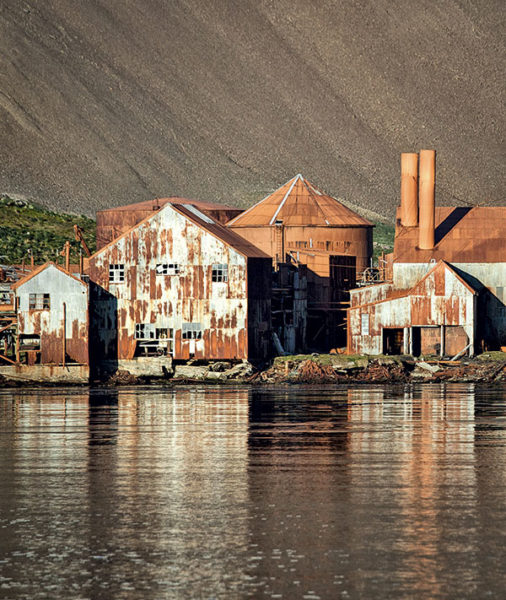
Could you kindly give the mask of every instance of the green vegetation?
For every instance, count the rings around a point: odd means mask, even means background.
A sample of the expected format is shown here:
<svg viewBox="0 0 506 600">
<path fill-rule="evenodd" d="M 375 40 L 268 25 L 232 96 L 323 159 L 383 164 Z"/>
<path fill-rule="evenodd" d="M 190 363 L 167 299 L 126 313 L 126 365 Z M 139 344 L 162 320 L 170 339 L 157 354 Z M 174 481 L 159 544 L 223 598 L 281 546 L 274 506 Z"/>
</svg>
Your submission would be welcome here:
<svg viewBox="0 0 506 600">
<path fill-rule="evenodd" d="M 71 242 L 71 263 L 78 263 L 80 243 L 75 241 L 73 228 L 74 224 L 78 225 L 83 231 L 84 238 L 91 251 L 95 251 L 95 221 L 84 216 L 79 216 L 55 213 L 36 204 L 18 200 L 2 195 L 0 199 L 0 263 L 19 263 L 23 260 L 30 262 L 30 251 L 33 252 L 35 264 L 41 264 L 48 260 L 57 261 L 61 264 L 64 259 L 59 256 L 67 240 Z"/>
<path fill-rule="evenodd" d="M 373 255 L 376 260 L 382 253 L 389 253 L 393 251 L 395 229 L 394 225 L 387 224 L 380 222 L 375 222 L 375 227 L 373 231 Z"/>
</svg>

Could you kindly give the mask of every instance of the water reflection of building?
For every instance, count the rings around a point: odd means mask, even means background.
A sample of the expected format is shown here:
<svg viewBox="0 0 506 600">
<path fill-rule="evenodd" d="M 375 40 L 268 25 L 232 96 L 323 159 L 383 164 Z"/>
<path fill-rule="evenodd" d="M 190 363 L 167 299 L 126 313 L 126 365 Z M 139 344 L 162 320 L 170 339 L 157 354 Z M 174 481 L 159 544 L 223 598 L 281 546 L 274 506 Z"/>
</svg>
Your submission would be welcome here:
<svg viewBox="0 0 506 600">
<path fill-rule="evenodd" d="M 456 540 L 453 519 L 471 522 L 476 518 L 477 502 L 477 488 L 475 460 L 474 386 L 447 387 L 443 385 L 406 388 L 393 395 L 391 390 L 354 389 L 349 391 L 349 419 L 354 431 L 350 439 L 350 453 L 358 458 L 350 464 L 351 506 L 361 506 L 364 485 L 378 508 L 378 516 L 372 516 L 373 532 L 380 530 L 383 518 L 383 534 L 381 540 L 361 539 L 358 544 L 369 544 L 375 555 L 375 570 L 401 574 L 400 578 L 413 594 L 425 597 L 439 597 L 444 591 L 440 572 L 462 569 L 462 577 L 468 577 L 469 560 L 459 564 L 455 559 L 455 552 L 478 552 L 478 542 L 472 529 L 461 529 Z"/>
<path fill-rule="evenodd" d="M 90 526 L 90 547 L 100 539 L 103 546 L 95 551 L 106 558 L 95 566 L 97 582 L 104 579 L 112 582 L 112 590 L 119 589 L 123 582 L 135 579 L 136 585 L 147 590 L 145 598 L 165 596 L 172 589 L 185 597 L 192 597 L 198 588 L 203 594 L 212 588 L 217 596 L 232 591 L 241 582 L 242 566 L 231 549 L 244 546 L 248 520 L 247 454 L 248 390 L 226 389 L 183 389 L 159 391 L 133 389 L 119 390 L 117 404 L 117 435 L 115 445 L 89 445 L 90 464 L 96 465 L 98 458 L 103 466 L 98 473 L 90 473 L 89 514 L 94 518 Z M 103 414 L 98 423 L 104 429 Z"/>
</svg>

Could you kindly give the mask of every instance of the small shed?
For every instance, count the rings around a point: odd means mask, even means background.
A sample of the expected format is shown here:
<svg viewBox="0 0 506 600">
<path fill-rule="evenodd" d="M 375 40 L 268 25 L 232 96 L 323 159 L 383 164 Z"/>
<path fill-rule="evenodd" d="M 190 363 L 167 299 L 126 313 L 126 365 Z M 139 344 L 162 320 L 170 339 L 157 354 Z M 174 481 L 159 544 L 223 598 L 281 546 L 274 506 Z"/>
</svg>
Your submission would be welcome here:
<svg viewBox="0 0 506 600">
<path fill-rule="evenodd" d="M 12 285 L 16 295 L 18 326 L 18 340 L 17 347 L 18 363 L 21 352 L 26 352 L 28 364 L 53 364 L 60 365 L 68 363 L 89 364 L 88 345 L 88 285 L 56 264 L 48 261 Z"/>
<path fill-rule="evenodd" d="M 388 283 L 351 290 L 351 306 L 348 310 L 348 353 L 353 354 L 400 354 L 453 356 L 463 351 L 473 354 L 475 340 L 478 290 L 469 283 L 449 264 L 441 260 L 410 289 L 401 290 Z"/>
</svg>

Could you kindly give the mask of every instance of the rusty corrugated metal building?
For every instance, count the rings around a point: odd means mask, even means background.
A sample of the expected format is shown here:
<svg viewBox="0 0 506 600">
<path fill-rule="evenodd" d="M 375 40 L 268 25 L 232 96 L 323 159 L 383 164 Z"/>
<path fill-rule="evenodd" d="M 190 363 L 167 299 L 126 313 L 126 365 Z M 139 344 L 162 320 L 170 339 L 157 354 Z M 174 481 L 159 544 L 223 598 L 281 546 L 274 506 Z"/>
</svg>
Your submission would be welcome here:
<svg viewBox="0 0 506 600">
<path fill-rule="evenodd" d="M 106 245 L 167 204 L 184 204 L 193 206 L 205 215 L 220 223 L 224 224 L 242 212 L 242 209 L 219 204 L 176 197 L 161 198 L 103 210 L 96 212 L 96 219 L 97 224 L 96 233 L 96 246 L 98 251 Z"/>
<path fill-rule="evenodd" d="M 477 298 L 479 291 L 466 282 L 447 262 L 440 261 L 410 289 L 400 290 L 391 283 L 369 286 L 353 291 L 349 316 L 349 328 L 348 351 L 354 354 L 422 354 L 455 355 L 470 343 L 474 348 L 477 320 Z"/>
<path fill-rule="evenodd" d="M 50 262 L 40 266 L 12 285 L 17 301 L 18 339 L 16 351 L 17 362 L 20 362 L 20 353 L 26 353 L 28 364 L 43 364 L 64 365 L 70 363 L 89 365 L 88 334 L 89 330 L 88 313 L 88 285 L 56 264 Z"/>
<path fill-rule="evenodd" d="M 289 322 L 279 323 L 279 329 L 284 332 L 285 341 L 300 339 L 297 350 L 315 348 L 326 350 L 345 343 L 344 314 L 344 305 L 349 299 L 348 290 L 356 284 L 357 274 L 369 267 L 372 255 L 372 236 L 373 224 L 319 189 L 299 174 L 271 194 L 230 221 L 227 226 L 271 256 L 277 265 L 289 262 L 294 267 L 303 266 L 305 271 L 295 278 L 297 289 L 291 296 L 301 296 L 301 284 L 308 299 L 291 301 L 288 305 L 304 304 L 308 319 L 299 319 L 303 335 L 292 335 L 291 326 L 297 319 L 290 316 Z M 288 313 L 283 308 L 284 297 L 281 291 L 277 300 L 275 292 L 273 299 L 279 314 Z M 287 347 L 291 352 L 296 347 Z M 285 279 L 284 273 L 278 279 Z"/>
<path fill-rule="evenodd" d="M 271 281 L 271 259 L 263 252 L 197 208 L 194 203 L 167 202 L 113 241 L 100 249 L 89 259 L 89 275 L 91 284 L 92 308 L 93 356 L 98 360 L 115 360 L 122 367 L 157 356 L 175 360 L 202 359 L 241 359 L 265 357 L 269 354 L 271 340 L 270 315 Z"/>
<path fill-rule="evenodd" d="M 351 307 L 349 311 L 348 352 L 374 354 L 392 350 L 392 344 L 399 350 L 434 354 L 437 346 L 440 354 L 450 355 L 458 347 L 472 353 L 506 346 L 506 207 L 435 207 L 435 151 L 423 150 L 419 154 L 403 154 L 401 158 L 401 204 L 398 210 L 393 254 L 390 258 L 389 275 L 390 282 L 351 291 Z M 475 313 L 471 315 L 469 305 L 470 289 L 475 297 Z M 409 296 L 414 304 L 410 309 L 411 327 L 406 319 Z M 457 276 L 462 284 L 458 286 L 451 284 Z M 405 300 L 395 300 L 401 295 Z M 424 328 L 421 332 L 412 328 Z"/>
</svg>

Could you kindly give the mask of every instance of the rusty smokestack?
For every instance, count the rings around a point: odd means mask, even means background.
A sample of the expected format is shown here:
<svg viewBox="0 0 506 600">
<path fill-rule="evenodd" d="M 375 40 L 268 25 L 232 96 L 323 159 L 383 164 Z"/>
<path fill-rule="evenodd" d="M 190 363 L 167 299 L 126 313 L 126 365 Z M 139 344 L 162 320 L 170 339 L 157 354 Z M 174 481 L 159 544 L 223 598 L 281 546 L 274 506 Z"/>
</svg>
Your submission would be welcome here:
<svg viewBox="0 0 506 600">
<path fill-rule="evenodd" d="M 419 157 L 419 249 L 433 249 L 435 244 L 435 150 L 421 150 Z"/>
<path fill-rule="evenodd" d="M 418 153 L 401 153 L 401 224 L 406 227 L 414 227 L 418 225 Z"/>
</svg>

